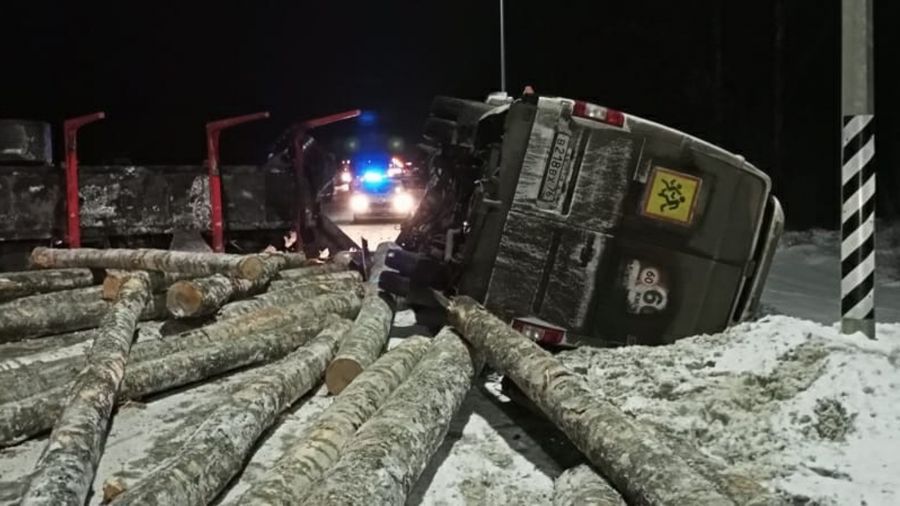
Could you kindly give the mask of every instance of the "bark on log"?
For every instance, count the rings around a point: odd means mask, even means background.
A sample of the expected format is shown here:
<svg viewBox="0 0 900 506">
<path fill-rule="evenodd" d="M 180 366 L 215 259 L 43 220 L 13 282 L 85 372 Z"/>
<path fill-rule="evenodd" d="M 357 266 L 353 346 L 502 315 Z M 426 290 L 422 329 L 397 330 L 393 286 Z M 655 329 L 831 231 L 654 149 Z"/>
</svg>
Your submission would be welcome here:
<svg viewBox="0 0 900 506">
<path fill-rule="evenodd" d="M 310 284 L 317 284 L 343 282 L 353 281 L 358 282 L 362 282 L 362 277 L 357 271 L 345 270 L 343 271 L 320 274 L 312 276 L 286 279 L 275 279 L 269 285 L 269 291 L 278 290 L 291 289 Z"/>
<path fill-rule="evenodd" d="M 477 367 L 468 347 L 451 329 L 445 328 L 437 336 L 425 355 L 406 380 L 342 448 L 340 458 L 323 479 L 314 485 L 302 504 L 319 506 L 360 504 L 403 505 L 408 493 L 443 440 L 451 420 L 471 386 Z"/>
<path fill-rule="evenodd" d="M 343 294 L 338 296 L 326 295 L 298 305 L 279 308 L 273 314 L 282 316 L 280 320 L 267 313 L 260 318 L 241 318 L 237 325 L 214 325 L 186 333 L 177 339 L 156 340 L 135 344 L 130 357 L 133 366 L 127 369 L 121 392 L 121 399 L 134 399 L 156 392 L 193 382 L 243 366 L 261 362 L 286 353 L 310 334 L 320 330 L 328 314 L 353 318 L 361 304 L 356 296 Z M 63 380 L 46 390 L 0 405 L 0 446 L 8 446 L 32 437 L 50 428 L 64 401 L 67 385 Z M 63 367 L 72 368 L 85 361 L 83 356 L 56 367 L 56 375 L 61 377 L 60 371 Z M 294 332 L 294 337 L 286 339 L 285 332 Z M 256 334 L 249 337 L 240 337 L 249 333 Z"/>
<path fill-rule="evenodd" d="M 84 330 L 48 336 L 42 338 L 0 345 L 0 395 L 0 402 L 2 402 L 4 383 L 2 379 L 7 372 L 31 365 L 37 362 L 48 363 L 75 355 L 84 353 L 91 345 L 95 335 L 95 329 Z"/>
<path fill-rule="evenodd" d="M 229 397 L 229 401 L 209 415 L 184 444 L 176 456 L 168 460 L 142 480 L 116 497 L 111 504 L 120 506 L 153 504 L 168 505 L 205 505 L 212 501 L 241 469 L 255 442 L 274 422 L 278 414 L 311 389 L 319 381 L 328 362 L 335 352 L 341 335 L 349 328 L 349 324 L 328 327 L 308 344 L 278 362 L 248 374 L 247 383 Z"/>
<path fill-rule="evenodd" d="M 327 315 L 326 317 L 299 327 L 258 334 L 235 340 L 195 349 L 189 349 L 153 360 L 139 362 L 127 372 L 122 388 L 123 399 L 137 399 L 147 395 L 188 384 L 222 373 L 246 366 L 268 362 L 285 356 L 306 343 L 319 332 L 330 329 L 341 334 L 349 328 L 350 322 L 335 315 Z"/>
<path fill-rule="evenodd" d="M 192 252 L 146 249 L 65 249 L 35 248 L 31 255 L 31 263 L 39 268 L 80 267 L 129 270 L 144 270 L 168 272 L 180 272 L 203 276 L 220 273 L 252 280 L 259 278 L 266 270 L 264 257 L 260 255 L 238 255 L 202 252 Z"/>
<path fill-rule="evenodd" d="M 172 284 L 182 280 L 194 278 L 198 276 L 192 274 L 177 272 L 167 272 L 145 271 L 148 274 L 150 290 L 153 293 L 164 291 Z M 102 298 L 109 300 L 115 300 L 118 296 L 122 283 L 131 275 L 132 271 L 110 269 L 106 271 L 106 276 L 102 284 Z"/>
<path fill-rule="evenodd" d="M 90 362 L 80 374 L 69 394 L 69 400 L 56 424 L 45 449 L 37 463 L 22 501 L 22 506 L 45 505 L 83 505 L 89 493 L 106 438 L 110 419 L 125 368 L 138 319 L 149 297 L 149 288 L 146 276 L 135 275 L 124 284 L 119 298 L 104 317 L 90 353 Z"/>
<path fill-rule="evenodd" d="M 382 272 L 391 270 L 386 265 L 386 260 L 388 252 L 392 249 L 399 249 L 399 247 L 396 243 L 390 242 L 382 242 L 377 247 L 372 259 L 372 263 L 368 271 L 368 276 L 367 283 L 372 286 L 377 288 L 379 283 L 379 279 Z"/>
<path fill-rule="evenodd" d="M 102 317 L 109 309 L 112 303 L 101 298 L 102 288 L 98 286 L 48 293 L 20 298 L 0 305 L 0 343 L 97 327 Z M 160 306 L 158 299 L 153 298 L 143 311 L 140 319 L 154 319 L 164 316 L 166 312 L 164 303 Z"/>
<path fill-rule="evenodd" d="M 280 271 L 275 279 L 288 280 L 296 280 L 326 274 L 342 272 L 347 270 L 347 265 L 339 263 L 326 263 L 328 264 L 316 265 L 316 266 L 287 269 Z"/>
<path fill-rule="evenodd" d="M 343 293 L 322 295 L 296 304 L 287 304 L 274 308 L 267 308 L 176 335 L 164 340 L 155 340 L 138 343 L 131 349 L 130 360 L 134 362 L 154 359 L 184 350 L 202 347 L 256 333 L 271 331 L 287 325 L 300 323 L 309 326 L 327 314 L 334 313 L 345 318 L 354 318 L 360 310 L 360 300 L 356 295 Z M 24 399 L 40 392 L 65 385 L 73 379 L 84 366 L 85 362 L 84 354 L 49 363 L 25 367 L 13 372 L 0 372 L 0 402 L 5 403 Z M 161 305 L 157 296 L 155 304 Z"/>
<path fill-rule="evenodd" d="M 590 466 L 583 464 L 564 471 L 555 481 L 552 506 L 627 506 L 619 493 L 601 476 L 594 471 Z"/>
<path fill-rule="evenodd" d="M 230 300 L 247 297 L 263 290 L 269 278 L 263 276 L 256 281 L 251 281 L 240 278 L 233 278 L 218 274 L 187 281 L 180 281 L 172 285 L 167 292 L 167 308 L 177 318 L 193 317 L 212 314 Z"/>
<path fill-rule="evenodd" d="M 411 337 L 380 358 L 339 395 L 335 400 L 316 420 L 313 426 L 304 434 L 304 438 L 291 447 L 286 449 L 284 453 L 266 473 L 254 481 L 254 485 L 237 500 L 237 504 L 281 505 L 290 506 L 299 503 L 308 492 L 310 486 L 324 476 L 326 471 L 335 463 L 345 442 L 350 440 L 359 427 L 381 406 L 388 397 L 408 376 L 430 346 L 432 340 L 422 337 Z"/>
<path fill-rule="evenodd" d="M 0 302 L 4 302 L 29 295 L 88 287 L 97 284 L 94 274 L 88 269 L 76 269 L 58 269 L 0 273 Z"/>
<path fill-rule="evenodd" d="M 293 304 L 307 300 L 317 296 L 329 293 L 351 292 L 358 293 L 360 285 L 357 281 L 347 280 L 327 283 L 307 283 L 287 289 L 271 290 L 248 300 L 235 301 L 222 307 L 218 314 L 218 318 L 227 319 L 252 312 L 263 308 L 288 304 Z"/>
<path fill-rule="evenodd" d="M 469 297 L 457 297 L 452 300 L 449 310 L 450 322 L 501 372 L 509 376 L 516 384 L 570 439 L 631 503 L 653 505 L 692 504 L 717 505 L 731 505 L 736 503 L 718 490 L 713 483 L 692 471 L 687 463 L 661 442 L 654 432 L 638 425 L 622 411 L 588 388 L 581 377 L 569 370 L 550 354 L 491 314 Z"/>
<path fill-rule="evenodd" d="M 232 341 L 184 350 L 154 359 L 132 362 L 126 370 L 119 396 L 120 401 L 138 399 L 148 395 L 189 384 L 243 367 L 266 362 L 282 357 L 304 343 L 327 325 L 349 326 L 349 322 L 330 314 L 327 318 L 296 328 L 254 335 Z M 0 447 L 17 443 L 48 430 L 62 409 L 68 389 L 68 385 L 57 385 L 49 389 L 14 402 L 0 405 Z"/>
<path fill-rule="evenodd" d="M 334 395 L 341 393 L 364 369 L 375 361 L 384 349 L 387 343 L 393 318 L 393 308 L 371 289 L 363 300 L 360 310 L 348 335 L 341 343 L 338 353 L 326 370 L 325 381 L 329 392 Z"/>
</svg>

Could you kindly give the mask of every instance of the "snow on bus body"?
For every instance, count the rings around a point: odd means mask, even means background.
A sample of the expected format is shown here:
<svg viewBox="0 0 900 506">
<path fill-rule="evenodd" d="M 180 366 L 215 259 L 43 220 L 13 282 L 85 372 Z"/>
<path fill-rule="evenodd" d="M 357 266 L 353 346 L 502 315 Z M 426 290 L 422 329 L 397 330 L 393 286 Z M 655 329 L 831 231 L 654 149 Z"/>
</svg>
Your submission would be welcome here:
<svg viewBox="0 0 900 506">
<path fill-rule="evenodd" d="M 520 166 L 510 208 L 502 225 L 501 240 L 493 255 L 492 270 L 488 274 L 476 267 L 463 283 L 469 293 L 483 294 L 486 307 L 507 317 L 530 314 L 567 329 L 571 341 L 592 344 L 603 342 L 663 343 L 697 333 L 718 331 L 750 316 L 759 299 L 772 256 L 783 227 L 783 212 L 771 192 L 770 179 L 742 157 L 684 133 L 644 119 L 582 101 L 542 96 L 528 104 L 525 100 L 499 107 L 489 113 L 515 116 L 503 138 L 511 150 L 519 149 L 522 158 L 507 163 Z"/>
</svg>

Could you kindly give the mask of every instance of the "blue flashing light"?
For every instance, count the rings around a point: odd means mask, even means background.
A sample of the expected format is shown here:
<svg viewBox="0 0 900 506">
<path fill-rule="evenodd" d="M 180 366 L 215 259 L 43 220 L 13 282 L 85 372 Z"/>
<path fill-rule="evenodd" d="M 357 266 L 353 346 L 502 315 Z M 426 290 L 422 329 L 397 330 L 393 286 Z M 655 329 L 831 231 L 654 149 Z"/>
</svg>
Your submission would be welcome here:
<svg viewBox="0 0 900 506">
<path fill-rule="evenodd" d="M 379 171 L 375 170 L 368 170 L 364 172 L 361 178 L 363 182 L 370 183 L 380 183 L 385 178 L 385 174 Z"/>
<path fill-rule="evenodd" d="M 361 113 L 358 120 L 359 124 L 367 126 L 370 126 L 375 124 L 377 117 L 373 111 L 367 110 Z"/>
<path fill-rule="evenodd" d="M 360 176 L 361 188 L 364 192 L 375 193 L 385 193 L 390 192 L 391 182 L 384 171 L 379 169 L 377 170 L 369 168 Z"/>
</svg>

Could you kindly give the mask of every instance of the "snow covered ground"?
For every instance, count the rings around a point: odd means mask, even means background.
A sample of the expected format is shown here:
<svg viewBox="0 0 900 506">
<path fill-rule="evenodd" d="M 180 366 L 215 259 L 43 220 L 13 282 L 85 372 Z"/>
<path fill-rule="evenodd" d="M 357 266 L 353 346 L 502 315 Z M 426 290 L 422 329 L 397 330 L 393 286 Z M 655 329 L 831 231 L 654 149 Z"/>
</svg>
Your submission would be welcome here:
<svg viewBox="0 0 900 506">
<path fill-rule="evenodd" d="M 842 336 L 837 332 L 838 238 L 834 232 L 788 233 L 779 251 L 763 299 L 766 315 L 757 321 L 741 324 L 720 334 L 686 339 L 666 348 L 582 349 L 561 356 L 597 386 L 597 391 L 675 441 L 699 444 L 714 465 L 747 474 L 800 504 L 885 506 L 900 504 L 900 322 L 899 232 L 895 229 L 879 235 L 878 308 L 878 341 L 869 341 L 860 336 Z M 497 377 L 491 374 L 470 392 L 436 455 L 410 494 L 409 505 L 548 504 L 552 495 L 553 481 L 562 471 L 583 462 L 582 457 L 553 425 L 502 395 Z M 236 374 L 119 408 L 113 424 L 90 504 L 100 504 L 102 481 L 115 476 L 128 481 L 139 477 L 180 444 L 235 384 Z M 220 502 L 230 505 L 248 487 L 332 400 L 320 390 L 295 404 L 263 439 L 242 475 L 235 479 Z M 46 441 L 40 438 L 0 451 L 0 504 L 13 504 Z M 391 234 L 391 229 L 351 229 L 354 235 L 366 234 L 373 245 Z M 409 312 L 400 312 L 395 320 L 396 334 L 408 333 L 414 321 Z"/>
</svg>

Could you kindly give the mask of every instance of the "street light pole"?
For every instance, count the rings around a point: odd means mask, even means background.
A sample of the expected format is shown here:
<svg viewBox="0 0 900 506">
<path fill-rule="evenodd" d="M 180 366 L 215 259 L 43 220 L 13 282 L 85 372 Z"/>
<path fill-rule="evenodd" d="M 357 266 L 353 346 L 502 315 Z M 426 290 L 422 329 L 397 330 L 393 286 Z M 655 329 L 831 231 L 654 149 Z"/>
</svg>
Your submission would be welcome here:
<svg viewBox="0 0 900 506">
<path fill-rule="evenodd" d="M 873 0 L 842 0 L 842 168 L 841 172 L 842 196 L 841 230 L 842 234 L 841 255 L 841 325 L 842 333 L 863 332 L 868 338 L 875 338 L 874 295 L 875 263 L 875 162 L 873 52 Z"/>
<path fill-rule="evenodd" d="M 505 40 L 505 30 L 504 7 L 504 0 L 499 0 L 500 28 L 500 59 L 501 81 L 501 91 L 507 91 L 506 80 L 506 63 Z"/>
</svg>

